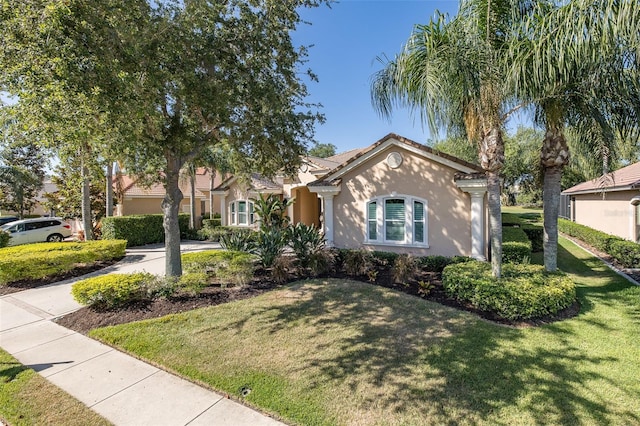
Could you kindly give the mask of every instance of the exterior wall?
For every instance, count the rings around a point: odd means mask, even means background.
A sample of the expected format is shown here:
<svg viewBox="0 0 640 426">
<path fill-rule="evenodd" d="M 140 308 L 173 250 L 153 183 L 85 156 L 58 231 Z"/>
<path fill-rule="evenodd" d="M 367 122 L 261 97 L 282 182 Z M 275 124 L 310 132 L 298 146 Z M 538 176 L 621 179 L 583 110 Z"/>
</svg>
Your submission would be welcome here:
<svg viewBox="0 0 640 426">
<path fill-rule="evenodd" d="M 608 192 L 602 193 L 573 195 L 575 201 L 572 206 L 574 209 L 573 216 L 576 223 L 591 227 L 600 231 L 627 239 L 635 241 L 637 237 L 635 217 L 634 218 L 635 210 L 630 203 L 631 198 L 640 195 L 640 191 L 619 191 L 615 192 Z"/>
<path fill-rule="evenodd" d="M 151 197 L 147 198 L 135 198 L 125 199 L 121 205 L 116 205 L 117 214 L 122 216 L 127 215 L 158 214 L 163 213 L 161 208 L 162 198 L 156 198 Z M 202 208 L 201 201 L 205 201 L 205 210 L 207 210 L 208 204 L 208 200 L 196 198 L 196 216 L 200 217 L 204 212 Z M 190 202 L 188 196 L 182 200 L 180 207 L 180 213 L 190 213 Z"/>
<path fill-rule="evenodd" d="M 337 248 L 360 248 L 413 254 L 422 256 L 431 255 L 442 255 L 447 256 L 471 254 L 471 227 L 470 196 L 457 188 L 454 181 L 455 170 L 446 166 L 429 160 L 397 147 L 392 147 L 379 153 L 343 176 L 341 186 L 341 191 L 334 199 L 334 243 Z M 365 207 L 368 200 L 377 196 L 390 196 L 394 194 L 418 197 L 427 201 L 427 235 L 429 248 L 365 243 L 366 217 Z M 388 154 L 393 151 L 401 152 L 403 159 L 401 166 L 394 169 L 388 166 L 385 160 Z"/>
<path fill-rule="evenodd" d="M 292 191 L 295 198 L 293 206 L 292 225 L 301 222 L 307 225 L 315 225 L 318 229 L 320 226 L 320 222 L 319 218 L 320 214 L 319 205 L 319 201 L 317 194 L 310 192 L 308 188 L 304 187 L 298 187 Z"/>
</svg>

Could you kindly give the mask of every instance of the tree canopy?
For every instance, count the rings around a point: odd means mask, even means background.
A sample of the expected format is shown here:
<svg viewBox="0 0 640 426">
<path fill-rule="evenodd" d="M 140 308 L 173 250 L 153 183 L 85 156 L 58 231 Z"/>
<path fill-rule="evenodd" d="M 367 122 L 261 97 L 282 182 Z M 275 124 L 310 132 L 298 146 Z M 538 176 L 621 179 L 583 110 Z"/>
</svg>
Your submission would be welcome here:
<svg viewBox="0 0 640 426">
<path fill-rule="evenodd" d="M 302 69 L 308 48 L 295 46 L 290 34 L 302 22 L 297 8 L 319 6 L 324 0 L 297 0 L 284 2 L 231 0 L 223 2 L 168 0 L 161 2 L 138 0 L 110 0 L 98 2 L 90 0 L 38 0 L 27 2 L 20 0 L 3 0 L 0 12 L 0 28 L 5 38 L 0 54 L 0 87 L 19 98 L 16 108 L 21 118 L 46 134 L 49 142 L 62 146 L 80 145 L 83 155 L 103 156 L 121 161 L 129 173 L 149 182 L 162 182 L 167 191 L 162 206 L 165 216 L 166 274 L 181 275 L 179 243 L 178 210 L 183 197 L 178 187 L 180 169 L 207 147 L 226 141 L 245 170 L 254 170 L 269 175 L 281 170 L 293 173 L 313 136 L 315 122 L 322 119 L 315 106 L 306 102 L 307 88 L 301 77 L 304 72 L 313 80 L 312 72 Z"/>
</svg>

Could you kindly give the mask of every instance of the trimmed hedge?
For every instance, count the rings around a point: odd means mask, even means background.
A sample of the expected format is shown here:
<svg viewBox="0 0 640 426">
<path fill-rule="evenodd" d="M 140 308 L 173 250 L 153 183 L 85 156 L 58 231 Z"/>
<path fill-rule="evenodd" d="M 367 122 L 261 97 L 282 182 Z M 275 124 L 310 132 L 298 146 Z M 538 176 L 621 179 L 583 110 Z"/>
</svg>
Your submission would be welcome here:
<svg viewBox="0 0 640 426">
<path fill-rule="evenodd" d="M 215 277 L 224 283 L 229 283 L 239 285 L 247 284 L 252 278 L 254 273 L 255 256 L 248 253 L 225 250 L 209 250 L 205 251 L 188 253 L 182 255 L 183 268 L 186 273 L 205 273 L 209 276 Z"/>
<path fill-rule="evenodd" d="M 215 218 L 213 219 L 203 219 L 202 224 L 203 224 L 203 228 L 207 229 L 216 228 L 221 226 L 221 218 Z"/>
<path fill-rule="evenodd" d="M 197 231 L 200 237 L 209 241 L 216 242 L 220 242 L 220 240 L 230 236 L 235 233 L 254 233 L 255 231 L 251 229 L 247 228 L 243 228 L 224 226 L 219 226 L 215 227 L 204 227 Z"/>
<path fill-rule="evenodd" d="M 127 240 L 127 247 L 138 246 L 155 243 L 163 243 L 165 238 L 163 223 L 164 216 L 161 214 L 147 215 L 115 216 L 103 218 L 101 224 L 102 228 L 102 238 L 105 240 L 111 240 L 116 239 Z M 190 235 L 189 226 L 189 214 L 179 214 L 179 223 L 181 238 Z"/>
<path fill-rule="evenodd" d="M 545 271 L 543 266 L 539 265 L 519 264 L 503 264 L 503 278 L 497 279 L 492 276 L 491 265 L 485 262 L 472 261 L 448 266 L 444 269 L 442 277 L 444 289 L 448 295 L 460 301 L 471 303 L 474 307 L 483 311 L 492 312 L 507 320 L 524 320 L 538 318 L 555 314 L 573 304 L 576 298 L 575 284 L 564 273 L 558 272 L 551 273 Z"/>
<path fill-rule="evenodd" d="M 611 244 L 616 241 L 627 241 L 620 237 L 614 236 L 583 225 L 578 224 L 565 219 L 560 218 L 558 221 L 558 230 L 572 237 L 574 237 L 599 250 L 608 253 L 610 252 Z"/>
<path fill-rule="evenodd" d="M 580 224 L 575 223 L 565 219 L 559 219 L 558 224 L 559 231 L 584 242 L 600 251 L 607 253 L 623 266 L 627 268 L 640 268 L 640 244 L 626 240 L 620 237 L 611 235 Z"/>
<path fill-rule="evenodd" d="M 502 213 L 502 223 L 504 227 L 506 227 L 521 226 L 523 222 L 519 215 L 512 213 Z"/>
<path fill-rule="evenodd" d="M 125 253 L 126 241 L 120 240 L 113 240 L 107 241 L 101 240 L 99 241 L 30 244 L 0 249 L 0 285 L 27 279 L 39 279 L 55 275 L 63 274 L 75 268 L 79 264 L 88 264 L 99 261 L 111 260 L 123 257 Z"/>
<path fill-rule="evenodd" d="M 94 277 L 79 281 L 72 285 L 71 293 L 76 301 L 84 305 L 93 306 L 99 308 L 113 308 L 125 305 L 134 301 L 144 299 L 146 295 L 146 283 L 154 279 L 153 275 L 146 273 L 136 273 L 134 274 L 111 274 Z"/>
<path fill-rule="evenodd" d="M 525 232 L 521 228 L 515 227 L 503 227 L 502 261 L 506 263 L 522 263 L 524 259 L 530 258 L 532 249 L 532 245 Z"/>
<path fill-rule="evenodd" d="M 8 246 L 9 241 L 11 237 L 10 233 L 0 230 L 0 248 L 3 248 Z"/>
<path fill-rule="evenodd" d="M 530 224 L 524 224 L 521 228 L 525 233 L 531 242 L 532 252 L 543 252 L 543 240 L 544 230 L 542 226 Z"/>
</svg>

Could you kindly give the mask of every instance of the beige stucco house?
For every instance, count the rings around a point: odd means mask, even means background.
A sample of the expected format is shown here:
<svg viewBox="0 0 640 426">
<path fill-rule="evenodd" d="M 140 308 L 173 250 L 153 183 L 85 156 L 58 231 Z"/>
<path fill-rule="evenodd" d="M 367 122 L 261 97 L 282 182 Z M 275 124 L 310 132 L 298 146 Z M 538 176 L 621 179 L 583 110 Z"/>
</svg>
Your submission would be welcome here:
<svg viewBox="0 0 640 426">
<path fill-rule="evenodd" d="M 115 191 L 118 198 L 114 213 L 117 216 L 141 214 L 162 214 L 161 204 L 165 194 L 165 190 L 162 184 L 155 184 L 149 187 L 141 185 L 137 181 L 126 175 L 118 175 L 115 179 Z M 196 171 L 195 188 L 196 214 L 198 218 L 211 211 L 210 194 L 210 189 L 219 185 L 223 181 L 217 173 L 212 184 L 210 175 L 207 169 L 199 167 Z M 191 186 L 189 177 L 185 176 L 180 179 L 179 185 L 184 197 L 180 206 L 180 213 L 190 213 Z M 218 213 L 219 202 L 214 197 L 213 212 Z"/>
<path fill-rule="evenodd" d="M 563 195 L 569 196 L 571 220 L 579 224 L 585 225 L 595 229 L 633 241 L 640 242 L 640 178 L 640 161 L 592 180 L 581 183 L 562 192 Z"/>
<path fill-rule="evenodd" d="M 370 146 L 325 159 L 307 157 L 295 178 L 278 177 L 269 180 L 255 174 L 244 180 L 233 177 L 222 183 L 214 192 L 219 197 L 223 224 L 230 226 L 256 226 L 257 219 L 253 213 L 252 199 L 259 194 L 276 194 L 284 198 L 296 198 L 288 213 L 294 223 L 301 222 L 322 228 L 329 245 L 341 248 L 359 248 L 425 255 L 466 255 L 485 260 L 487 253 L 486 178 L 481 169 L 476 166 L 395 134 L 390 134 Z"/>
</svg>

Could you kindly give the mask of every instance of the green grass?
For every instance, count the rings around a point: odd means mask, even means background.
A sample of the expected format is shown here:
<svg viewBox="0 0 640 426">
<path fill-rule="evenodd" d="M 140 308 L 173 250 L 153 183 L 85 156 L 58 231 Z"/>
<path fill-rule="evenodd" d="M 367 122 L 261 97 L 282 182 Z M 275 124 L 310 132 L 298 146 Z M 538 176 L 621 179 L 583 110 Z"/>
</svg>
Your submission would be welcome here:
<svg viewBox="0 0 640 426">
<path fill-rule="evenodd" d="M 559 265 L 575 279 L 582 309 L 578 317 L 540 327 L 517 329 L 491 324 L 472 315 L 377 286 L 342 280 L 316 280 L 301 282 L 256 298 L 179 314 L 159 319 L 95 330 L 93 336 L 241 400 L 240 389 L 251 388 L 245 402 L 296 424 L 312 425 L 355 424 L 479 424 L 494 425 L 567 424 L 640 424 L 640 288 L 633 286 L 564 238 L 559 249 Z"/>
<path fill-rule="evenodd" d="M 21 364 L 6 352 L 0 349 L 0 424 L 7 423 L 14 426 L 25 425 L 111 425 L 108 421 L 68 394 L 47 381 L 33 370 Z"/>
</svg>

